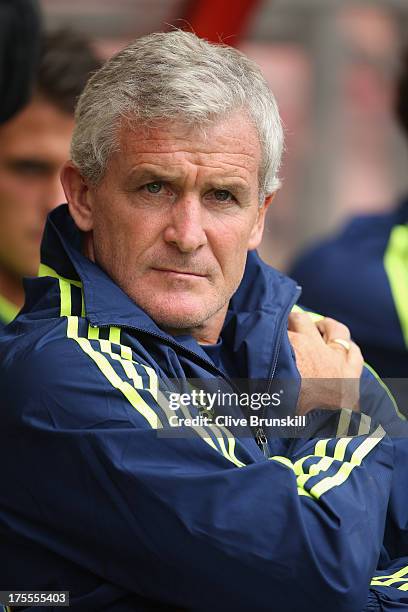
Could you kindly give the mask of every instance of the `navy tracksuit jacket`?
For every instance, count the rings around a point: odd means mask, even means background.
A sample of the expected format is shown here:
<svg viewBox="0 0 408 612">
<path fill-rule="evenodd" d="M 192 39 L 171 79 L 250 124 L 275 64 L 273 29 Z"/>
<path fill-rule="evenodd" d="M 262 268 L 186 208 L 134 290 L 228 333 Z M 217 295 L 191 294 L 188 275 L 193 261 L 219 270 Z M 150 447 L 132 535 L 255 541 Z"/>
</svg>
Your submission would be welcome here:
<svg viewBox="0 0 408 612">
<path fill-rule="evenodd" d="M 70 590 L 72 610 L 123 612 L 153 610 L 315 612 L 353 612 L 408 609 L 408 444 L 405 421 L 400 421 L 386 391 L 367 370 L 361 380 L 363 414 L 317 409 L 311 413 L 307 437 L 257 436 L 235 436 L 215 424 L 179 429 L 177 437 L 167 436 L 170 413 L 163 394 L 177 379 L 222 380 L 227 387 L 231 383 L 193 339 L 168 337 L 100 268 L 81 255 L 81 237 L 64 205 L 51 213 L 43 240 L 41 278 L 26 281 L 27 301 L 19 316 L 0 334 L 0 401 L 2 420 L 0 431 L 0 590 Z M 295 283 L 262 263 L 255 253 L 249 253 L 244 279 L 231 300 L 222 338 L 236 365 L 237 377 L 269 381 L 290 378 L 298 386 L 299 376 L 287 333 L 287 317 L 300 293 Z M 384 430 L 400 438 L 391 439 Z"/>
</svg>

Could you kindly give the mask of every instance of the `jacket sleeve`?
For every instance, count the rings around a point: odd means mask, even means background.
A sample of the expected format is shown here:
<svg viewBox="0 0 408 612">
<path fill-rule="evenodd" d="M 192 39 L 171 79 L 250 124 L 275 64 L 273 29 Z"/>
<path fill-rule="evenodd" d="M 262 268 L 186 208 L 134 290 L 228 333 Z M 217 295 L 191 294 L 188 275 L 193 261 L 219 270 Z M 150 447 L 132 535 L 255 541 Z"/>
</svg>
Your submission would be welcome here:
<svg viewBox="0 0 408 612">
<path fill-rule="evenodd" d="M 0 558 L 8 560 L 2 571 L 2 583 L 9 588 L 38 588 L 52 584 L 54 568 L 45 561 L 44 551 L 51 551 L 57 561 L 64 559 L 123 589 L 171 605 L 199 611 L 218 610 L 254 610 L 362 612 L 381 548 L 393 467 L 393 445 L 380 429 L 368 437 L 306 441 L 287 456 L 264 459 L 261 454 L 236 462 L 240 442 L 228 439 L 219 448 L 200 433 L 176 438 L 161 437 L 154 415 L 164 418 L 153 392 L 140 384 L 144 366 L 131 361 L 125 366 L 120 352 L 107 342 L 65 340 L 37 343 L 36 349 L 4 362 L 0 378 L 2 425 L 0 429 Z"/>
<path fill-rule="evenodd" d="M 397 562 L 393 562 L 379 570 L 376 571 L 371 582 L 371 587 L 369 597 L 364 612 L 394 612 L 397 610 L 408 610 L 408 557 L 399 559 Z"/>
<path fill-rule="evenodd" d="M 378 611 L 385 612 L 397 610 L 408 610 L 408 481 L 407 476 L 408 454 L 408 441 L 406 437 L 393 438 L 394 452 L 394 469 L 383 545 L 377 569 L 372 580 L 370 597 L 365 612 Z"/>
<path fill-rule="evenodd" d="M 407 437 L 408 433 L 408 422 L 406 418 L 399 408 L 391 392 L 375 371 L 369 364 L 365 363 L 360 381 L 360 411 L 368 416 L 377 423 L 381 424 L 388 434 L 392 437 Z"/>
<path fill-rule="evenodd" d="M 377 568 L 371 582 L 370 592 L 364 612 L 393 612 L 397 610 L 408 610 L 408 489 L 407 485 L 408 445 L 408 424 L 406 418 L 400 411 L 390 391 L 373 369 L 365 363 L 360 385 L 361 409 L 365 411 L 357 415 L 352 415 L 355 419 L 343 415 L 339 420 L 339 425 L 347 423 L 351 426 L 354 419 L 358 425 L 353 432 L 371 430 L 379 422 L 391 437 L 394 448 L 394 468 L 383 544 Z"/>
</svg>

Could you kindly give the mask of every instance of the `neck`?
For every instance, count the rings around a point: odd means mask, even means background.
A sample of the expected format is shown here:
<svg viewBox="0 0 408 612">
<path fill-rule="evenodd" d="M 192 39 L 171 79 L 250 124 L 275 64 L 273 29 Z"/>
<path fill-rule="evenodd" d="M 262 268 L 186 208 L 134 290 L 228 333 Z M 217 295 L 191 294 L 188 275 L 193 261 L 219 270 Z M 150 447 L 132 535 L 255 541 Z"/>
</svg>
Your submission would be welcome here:
<svg viewBox="0 0 408 612">
<path fill-rule="evenodd" d="M 228 302 L 216 313 L 201 325 L 189 328 L 171 328 L 169 327 L 163 328 L 165 332 L 176 337 L 179 335 L 191 335 L 199 344 L 206 345 L 217 344 L 225 319 L 226 314 L 228 307 Z"/>
<path fill-rule="evenodd" d="M 25 296 L 21 277 L 13 273 L 0 265 L 0 294 L 7 300 L 13 304 L 18 308 L 21 308 L 24 303 Z"/>
</svg>

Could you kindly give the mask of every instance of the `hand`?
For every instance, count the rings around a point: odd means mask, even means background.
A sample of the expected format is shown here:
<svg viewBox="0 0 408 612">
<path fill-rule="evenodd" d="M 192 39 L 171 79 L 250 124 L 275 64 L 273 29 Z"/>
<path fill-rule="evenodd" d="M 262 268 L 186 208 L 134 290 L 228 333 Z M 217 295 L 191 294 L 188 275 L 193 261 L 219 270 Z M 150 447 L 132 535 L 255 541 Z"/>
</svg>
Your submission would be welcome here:
<svg viewBox="0 0 408 612">
<path fill-rule="evenodd" d="M 297 366 L 302 378 L 301 390 L 298 403 L 298 414 L 304 414 L 316 407 L 337 408 L 349 408 L 357 411 L 359 407 L 359 381 L 362 371 L 364 361 L 359 348 L 350 338 L 350 332 L 346 326 L 330 318 L 323 318 L 315 324 L 309 313 L 290 313 L 288 323 L 288 331 L 289 339 L 295 352 Z M 345 345 L 340 344 L 337 340 L 345 341 Z"/>
</svg>

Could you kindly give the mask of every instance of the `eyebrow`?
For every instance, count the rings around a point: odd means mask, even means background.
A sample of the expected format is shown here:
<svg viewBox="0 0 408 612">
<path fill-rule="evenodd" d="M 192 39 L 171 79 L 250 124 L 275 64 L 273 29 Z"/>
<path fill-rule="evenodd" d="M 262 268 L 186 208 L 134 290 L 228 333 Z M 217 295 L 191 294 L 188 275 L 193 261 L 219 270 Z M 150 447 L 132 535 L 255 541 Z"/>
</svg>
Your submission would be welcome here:
<svg viewBox="0 0 408 612">
<path fill-rule="evenodd" d="M 234 193 L 243 193 L 249 190 L 250 188 L 248 184 L 244 185 L 242 179 L 240 181 L 239 179 L 235 180 L 231 178 L 227 178 L 223 179 L 221 177 L 212 181 L 211 182 L 211 187 L 215 189 L 225 190 L 230 191 Z"/>
<path fill-rule="evenodd" d="M 131 170 L 126 179 L 126 183 L 131 183 L 136 181 L 139 183 L 145 183 L 157 181 L 166 181 L 173 182 L 180 178 L 180 175 L 172 174 L 168 173 L 164 170 L 153 170 L 145 168 L 141 169 L 136 168 Z"/>
<path fill-rule="evenodd" d="M 150 182 L 167 182 L 171 183 L 181 179 L 182 178 L 182 174 L 171 173 L 167 173 L 166 170 L 159 169 L 155 170 L 146 168 L 139 169 L 135 167 L 126 178 L 126 184 L 131 185 L 135 182 L 142 184 Z M 244 184 L 244 179 L 237 177 L 235 178 L 218 176 L 209 181 L 207 181 L 203 184 L 209 188 L 227 190 L 236 193 L 245 193 L 250 187 Z"/>
<path fill-rule="evenodd" d="M 9 169 L 15 171 L 28 170 L 33 170 L 43 172 L 45 173 L 53 171 L 54 167 L 52 163 L 42 160 L 30 158 L 20 158 L 18 159 L 11 159 L 6 161 L 5 164 Z"/>
</svg>

